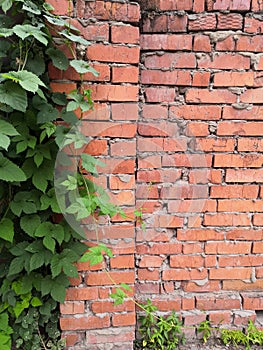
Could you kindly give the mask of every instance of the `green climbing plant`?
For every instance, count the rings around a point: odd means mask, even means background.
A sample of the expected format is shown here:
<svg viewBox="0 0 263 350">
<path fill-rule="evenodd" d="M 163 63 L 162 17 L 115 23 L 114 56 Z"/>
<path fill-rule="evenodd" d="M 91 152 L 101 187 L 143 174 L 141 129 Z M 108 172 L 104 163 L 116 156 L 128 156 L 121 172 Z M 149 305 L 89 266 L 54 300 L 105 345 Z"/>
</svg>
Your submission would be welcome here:
<svg viewBox="0 0 263 350">
<path fill-rule="evenodd" d="M 96 167 L 103 164 L 85 153 L 75 160 L 75 150 L 80 149 L 88 142 L 77 127 L 72 133 L 72 128 L 79 120 L 75 112 L 80 109 L 80 120 L 84 112 L 93 108 L 90 90 L 83 89 L 82 75 L 86 73 L 98 74 L 78 53 L 78 45 L 89 45 L 88 41 L 81 37 L 78 30 L 72 26 L 70 19 L 53 15 L 51 6 L 43 0 L 0 0 L 0 181 L 0 338 L 1 350 L 9 350 L 13 348 L 28 350 L 50 349 L 57 350 L 64 348 L 64 341 L 60 337 L 58 304 L 63 303 L 70 278 L 78 276 L 76 264 L 88 247 L 82 242 L 83 236 L 71 227 L 61 214 L 66 213 L 71 220 L 77 222 L 90 215 L 115 215 L 119 209 L 110 203 L 108 194 L 85 175 L 98 176 Z M 61 72 L 71 67 L 80 75 L 80 83 L 77 89 L 68 94 L 51 91 L 48 67 L 51 63 Z M 102 259 L 105 253 L 110 256 L 111 252 L 104 247 L 98 247 L 94 252 L 91 247 L 85 258 L 93 262 Z M 56 45 L 58 41 L 68 46 L 74 58 L 70 60 Z M 56 163 L 58 153 L 65 147 L 71 149 L 71 155 L 60 158 L 61 164 Z M 54 181 L 54 172 L 58 166 L 73 167 L 73 171 L 63 171 Z M 56 190 L 62 195 L 63 201 L 58 203 Z"/>
</svg>

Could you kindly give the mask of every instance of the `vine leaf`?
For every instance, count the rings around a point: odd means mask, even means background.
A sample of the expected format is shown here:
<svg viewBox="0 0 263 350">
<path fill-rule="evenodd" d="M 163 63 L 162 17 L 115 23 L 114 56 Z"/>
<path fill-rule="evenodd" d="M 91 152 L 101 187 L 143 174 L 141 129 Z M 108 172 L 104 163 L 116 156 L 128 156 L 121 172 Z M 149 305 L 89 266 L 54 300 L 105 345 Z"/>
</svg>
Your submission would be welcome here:
<svg viewBox="0 0 263 350">
<path fill-rule="evenodd" d="M 35 199 L 31 192 L 21 191 L 16 194 L 14 198 L 10 203 L 10 208 L 15 215 L 20 216 L 22 212 L 26 213 L 27 214 L 31 214 L 36 213 L 37 209 L 36 202 L 35 204 L 36 197 Z"/>
<path fill-rule="evenodd" d="M 82 167 L 90 173 L 95 176 L 98 176 L 97 166 L 101 167 L 105 167 L 105 163 L 104 163 L 99 160 L 88 154 L 85 153 L 81 155 L 82 165 Z"/>
<path fill-rule="evenodd" d="M 13 1 L 11 0 L 1 0 L 0 3 L 0 5 L 2 9 L 5 13 L 12 7 L 13 3 Z"/>
<path fill-rule="evenodd" d="M 26 215 L 20 218 L 20 225 L 21 227 L 29 236 L 34 237 L 34 234 L 37 228 L 41 223 L 41 220 L 39 216 L 35 214 L 31 215 Z"/>
<path fill-rule="evenodd" d="M 0 222 L 0 238 L 4 239 L 4 240 L 12 243 L 13 242 L 14 232 L 14 226 L 13 221 L 7 218 L 3 218 Z"/>
<path fill-rule="evenodd" d="M 52 61 L 53 65 L 57 68 L 61 70 L 65 70 L 68 68 L 69 64 L 68 58 L 67 58 L 63 52 L 55 48 L 50 48 L 46 50 L 47 55 L 48 54 Z"/>
<path fill-rule="evenodd" d="M 90 265 L 92 266 L 102 262 L 104 259 L 104 253 L 110 257 L 113 257 L 112 251 L 105 245 L 103 244 L 99 244 L 99 245 L 92 247 L 90 247 L 86 253 L 80 258 L 79 262 L 85 262 L 89 261 Z"/>
<path fill-rule="evenodd" d="M 0 85 L 0 103 L 7 105 L 13 108 L 13 109 L 25 112 L 27 107 L 28 102 L 27 101 L 27 96 L 26 92 L 22 87 L 15 83 L 11 81 L 8 81 L 3 84 Z"/>
<path fill-rule="evenodd" d="M 0 180 L 8 181 L 12 182 L 17 181 L 25 181 L 26 179 L 25 173 L 14 163 L 7 158 L 3 157 L 0 153 Z"/>
<path fill-rule="evenodd" d="M 99 75 L 99 73 L 85 61 L 83 60 L 77 60 L 75 59 L 70 61 L 70 65 L 75 69 L 77 73 L 82 74 L 87 73 L 91 73 L 96 77 L 100 76 Z"/>
<path fill-rule="evenodd" d="M 12 136 L 19 135 L 15 128 L 9 123 L 3 120 L 0 120 L 0 147 L 5 148 L 3 149 L 7 150 L 10 144 L 10 138 L 7 136 Z"/>
<path fill-rule="evenodd" d="M 64 231 L 62 226 L 57 224 L 53 224 L 50 222 L 45 222 L 40 224 L 38 228 L 36 229 L 35 234 L 36 237 L 43 237 L 43 245 L 53 253 L 55 252 L 55 249 L 56 241 L 60 244 L 61 244 L 64 238 Z"/>
<path fill-rule="evenodd" d="M 31 72 L 24 70 L 22 71 L 11 71 L 7 73 L 2 74 L 2 77 L 9 79 L 19 84 L 22 88 L 26 90 L 34 93 L 38 91 L 40 85 L 41 86 L 46 87 L 46 85 L 39 79 L 37 75 Z"/>
<path fill-rule="evenodd" d="M 63 271 L 67 276 L 72 277 L 77 277 L 78 275 L 77 269 L 75 265 L 72 264 L 78 259 L 78 254 L 69 249 L 65 249 L 61 254 L 57 254 L 52 257 L 51 264 L 51 268 L 52 276 L 53 278 L 57 276 Z"/>
<path fill-rule="evenodd" d="M 68 32 L 68 30 L 64 30 L 60 32 L 60 34 L 72 42 L 77 43 L 84 45 L 90 45 L 90 42 L 85 39 L 84 38 L 77 35 L 75 35 L 71 33 Z"/>
<path fill-rule="evenodd" d="M 42 33 L 41 28 L 44 25 L 36 27 L 32 25 L 28 24 L 22 24 L 24 25 L 17 24 L 19 25 L 14 26 L 13 30 L 16 35 L 23 40 L 30 36 L 32 36 L 37 40 L 46 46 L 48 43 L 47 36 L 48 35 L 43 32 Z"/>
</svg>

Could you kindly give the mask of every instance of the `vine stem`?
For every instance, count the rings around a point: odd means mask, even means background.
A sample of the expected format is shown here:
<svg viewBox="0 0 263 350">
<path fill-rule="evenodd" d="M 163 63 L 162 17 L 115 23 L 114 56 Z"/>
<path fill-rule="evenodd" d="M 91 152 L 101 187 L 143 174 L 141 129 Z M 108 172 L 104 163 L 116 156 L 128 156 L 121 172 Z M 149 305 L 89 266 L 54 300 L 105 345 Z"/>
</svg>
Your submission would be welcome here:
<svg viewBox="0 0 263 350">
<path fill-rule="evenodd" d="M 38 327 L 37 326 L 37 331 L 40 339 L 43 346 L 44 350 L 48 350 L 42 337 Z"/>
</svg>

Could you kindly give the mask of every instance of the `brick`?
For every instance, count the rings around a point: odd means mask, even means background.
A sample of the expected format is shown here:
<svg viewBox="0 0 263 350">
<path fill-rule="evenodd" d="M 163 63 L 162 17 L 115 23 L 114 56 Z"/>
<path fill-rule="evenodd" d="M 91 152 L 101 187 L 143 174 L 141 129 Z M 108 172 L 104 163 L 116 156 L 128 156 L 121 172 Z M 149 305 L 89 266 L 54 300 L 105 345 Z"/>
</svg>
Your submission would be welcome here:
<svg viewBox="0 0 263 350">
<path fill-rule="evenodd" d="M 62 15 L 70 16 L 73 10 L 73 4 L 71 0 L 70 1 L 66 0 L 50 0 L 49 3 L 54 9 L 55 10 L 51 12 L 57 15 L 64 16 Z"/>
<path fill-rule="evenodd" d="M 98 288 L 96 287 L 79 287 L 77 288 L 68 288 L 66 292 L 66 300 L 78 301 L 86 300 L 90 300 L 97 299 L 98 297 Z"/>
<path fill-rule="evenodd" d="M 198 34 L 194 36 L 194 45 L 193 47 L 194 51 L 209 52 L 211 52 L 212 49 L 209 36 L 200 34 Z"/>
<path fill-rule="evenodd" d="M 116 268 L 123 269 L 128 268 L 126 269 L 133 268 L 134 268 L 134 256 L 132 255 L 123 255 L 119 256 L 111 258 L 110 263 L 110 265 L 112 269 Z"/>
<path fill-rule="evenodd" d="M 258 240 L 262 240 L 263 234 L 263 232 L 259 230 L 249 229 L 234 229 L 226 232 L 226 238 L 229 240 L 243 240 L 247 241 L 251 240 L 254 241 Z"/>
<path fill-rule="evenodd" d="M 166 106 L 162 106 L 153 104 L 144 104 L 142 107 L 142 118 L 145 119 L 167 119 L 168 113 L 168 109 Z"/>
<path fill-rule="evenodd" d="M 184 242 L 183 249 L 183 253 L 184 255 L 191 254 L 201 253 L 203 252 L 203 248 L 201 243 L 196 243 L 186 242 L 185 244 Z"/>
<path fill-rule="evenodd" d="M 112 67 L 112 82 L 116 82 L 118 83 L 122 82 L 133 83 L 137 83 L 138 81 L 138 73 L 139 75 L 138 67 L 130 66 L 126 66 L 128 67 Z"/>
<path fill-rule="evenodd" d="M 105 285 L 110 285 L 112 284 L 112 280 L 111 280 L 106 272 L 101 272 L 91 273 L 91 271 L 87 277 L 86 276 L 86 281 L 87 285 L 92 285 L 96 286 Z M 125 283 L 130 284 L 134 283 L 134 273 L 133 271 L 129 271 L 119 272 L 111 271 L 110 276 L 111 274 L 111 278 L 118 284 L 121 283 Z"/>
<path fill-rule="evenodd" d="M 140 269 L 140 267 L 137 271 L 137 279 L 143 281 L 158 281 L 160 278 L 159 274 L 159 270 L 155 269 L 147 270 L 149 269 Z"/>
<path fill-rule="evenodd" d="M 173 50 L 191 51 L 192 47 L 192 35 L 186 34 L 142 34 L 140 37 L 141 49 L 144 50 Z"/>
<path fill-rule="evenodd" d="M 165 281 L 169 280 L 180 281 L 189 280 L 187 281 L 196 280 L 202 280 L 206 278 L 207 278 L 208 274 L 206 269 L 192 269 L 188 270 L 184 269 L 167 269 L 163 271 L 163 274 L 162 279 Z"/>
<path fill-rule="evenodd" d="M 173 10 L 173 11 L 178 10 L 192 10 L 192 6 L 193 6 L 192 2 L 194 1 L 190 0 L 183 0 L 185 1 L 179 0 L 159 0 L 158 3 L 158 9 L 162 11 L 166 11 Z"/>
<path fill-rule="evenodd" d="M 251 17 L 245 17 L 244 30 L 245 32 L 253 34 L 259 34 L 263 32 L 263 23 L 259 19 Z"/>
<path fill-rule="evenodd" d="M 229 119 L 234 120 L 232 119 L 257 120 L 262 120 L 263 118 L 263 107 L 261 106 L 254 106 L 247 109 L 237 109 L 231 106 L 225 106 L 223 109 L 223 113 L 222 118 L 225 119 Z"/>
<path fill-rule="evenodd" d="M 204 265 L 204 259 L 203 257 L 199 255 L 193 256 L 180 256 L 176 255 L 178 256 L 170 256 L 170 265 L 171 267 L 180 268 L 202 268 Z"/>
<path fill-rule="evenodd" d="M 210 72 L 206 72 L 198 71 L 197 72 L 193 72 L 193 77 L 192 86 L 207 87 L 209 86 L 211 73 Z"/>
<path fill-rule="evenodd" d="M 110 144 L 110 152 L 111 156 L 135 156 L 136 154 L 136 145 L 135 141 L 115 141 Z"/>
<path fill-rule="evenodd" d="M 167 255 L 172 254 L 178 254 L 182 253 L 182 244 L 178 243 L 155 243 L 150 246 L 149 246 L 145 244 L 138 244 L 137 247 L 137 254 L 142 254 L 159 255 L 163 254 Z"/>
<path fill-rule="evenodd" d="M 83 120 L 103 121 L 109 121 L 110 119 L 110 110 L 109 106 L 105 103 L 94 103 L 94 109 L 83 113 Z"/>
<path fill-rule="evenodd" d="M 208 281 L 208 282 L 200 284 L 200 285 L 194 282 L 183 282 L 183 284 L 182 286 L 184 291 L 187 292 L 199 293 L 210 292 L 217 292 L 221 289 L 218 281 Z"/>
<path fill-rule="evenodd" d="M 121 43 L 138 44 L 139 42 L 139 28 L 137 27 L 125 25 L 112 25 L 111 30 L 111 39 L 112 43 Z"/>
<path fill-rule="evenodd" d="M 153 138 L 155 137 L 149 138 L 144 138 L 138 137 L 138 141 L 137 139 L 138 145 L 138 151 L 141 152 L 150 152 L 163 151 L 164 145 L 163 147 L 164 141 L 164 139 L 162 138 Z"/>
<path fill-rule="evenodd" d="M 246 200 L 242 199 L 244 200 L 219 200 L 218 203 L 218 211 L 221 212 L 225 212 L 223 211 L 230 212 L 262 212 L 263 208 L 263 202 L 258 200 L 259 201 L 253 200 Z"/>
<path fill-rule="evenodd" d="M 216 10 L 234 10 L 245 11 L 250 9 L 250 0 L 216 0 L 213 6 L 213 9 Z"/>
<path fill-rule="evenodd" d="M 210 182 L 213 184 L 218 184 L 222 182 L 222 170 L 207 170 L 200 169 L 196 170 L 190 170 L 189 175 L 189 183 L 192 184 L 204 184 Z"/>
<path fill-rule="evenodd" d="M 247 281 L 246 282 L 237 280 L 224 280 L 223 283 L 223 290 L 236 291 L 247 291 L 252 290 L 250 291 L 257 290 L 262 290 L 263 282 L 263 280 L 256 280 L 255 282 Z"/>
<path fill-rule="evenodd" d="M 235 49 L 235 42 L 233 36 L 229 36 L 222 40 L 218 40 L 216 43 L 215 47 L 216 51 L 234 51 Z"/>
<path fill-rule="evenodd" d="M 146 256 L 142 256 L 139 263 L 139 267 L 141 268 L 146 267 L 144 268 L 155 267 L 160 267 L 162 264 L 164 259 L 162 257 L 158 256 L 150 256 L 144 255 Z"/>
<path fill-rule="evenodd" d="M 262 39 L 261 35 L 252 36 L 247 36 L 243 35 L 245 36 L 239 36 L 236 45 L 236 49 L 237 51 L 256 52 L 263 52 L 262 43 Z"/>
<path fill-rule="evenodd" d="M 205 152 L 233 152 L 235 147 L 235 143 L 236 143 L 234 139 L 224 138 L 216 138 L 212 137 L 214 138 L 198 138 L 194 140 L 194 150 L 199 150 Z"/>
<path fill-rule="evenodd" d="M 161 156 L 157 156 L 153 155 L 155 156 L 149 156 L 141 159 L 140 157 L 138 160 L 138 169 L 148 169 L 161 168 Z"/>
<path fill-rule="evenodd" d="M 152 33 L 156 32 L 165 33 L 168 31 L 168 16 L 164 14 L 155 14 L 149 18 L 145 18 L 143 21 L 143 33 Z"/>
<path fill-rule="evenodd" d="M 50 87 L 53 93 L 54 92 L 59 92 L 68 94 L 72 91 L 76 89 L 77 87 L 76 83 L 62 82 L 61 83 L 57 82 L 52 82 L 50 83 Z"/>
<path fill-rule="evenodd" d="M 248 310 L 262 310 L 263 306 L 263 302 L 262 293 L 258 292 L 254 293 L 250 292 L 251 293 L 243 293 L 241 294 L 243 299 L 243 309 Z"/>
<path fill-rule="evenodd" d="M 258 123 L 250 122 L 235 122 L 223 121 L 218 123 L 217 131 L 217 135 L 223 135 L 223 136 L 227 135 L 231 136 L 232 135 L 238 135 L 243 136 L 241 135 L 248 136 L 260 136 L 261 134 L 261 129 L 263 126 L 263 122 L 256 122 Z"/>
<path fill-rule="evenodd" d="M 146 182 L 150 183 L 161 182 L 173 182 L 177 180 L 181 177 L 181 171 L 176 169 L 163 169 L 161 170 L 154 170 L 146 171 L 144 170 L 140 171 L 140 169 L 137 173 L 137 181 L 140 182 Z"/>
<path fill-rule="evenodd" d="M 251 243 L 249 242 L 235 242 L 237 243 L 229 242 L 215 242 L 217 243 L 211 242 L 207 242 L 205 246 L 205 253 L 208 254 L 249 254 L 251 250 Z"/>
<path fill-rule="evenodd" d="M 187 298 L 182 298 L 182 310 L 191 310 L 195 308 L 195 301 L 193 297 L 192 298 L 190 297 L 185 297 Z"/>
<path fill-rule="evenodd" d="M 181 53 L 165 53 L 160 56 L 158 55 L 149 55 L 145 57 L 144 62 L 146 68 L 151 69 L 161 68 L 165 69 L 192 68 L 196 68 L 196 59 L 194 54 L 190 52 L 189 53 L 183 52 Z"/>
<path fill-rule="evenodd" d="M 181 139 L 176 137 L 174 138 L 165 138 L 164 141 L 163 146 L 163 150 L 166 152 L 186 151 L 187 151 L 187 140 L 184 138 Z"/>
<path fill-rule="evenodd" d="M 258 266 L 262 266 L 263 261 L 263 257 L 261 256 L 248 255 L 244 256 L 230 256 L 232 257 L 226 256 L 219 256 L 218 259 L 218 266 L 221 267 L 228 267 L 232 266 L 236 267 L 245 266 L 243 267 L 249 266 L 253 267 Z"/>
<path fill-rule="evenodd" d="M 201 310 L 225 310 L 240 309 L 241 305 L 240 297 L 232 294 L 233 295 L 221 294 L 215 295 L 211 294 L 207 294 L 207 295 L 202 296 L 200 295 L 196 296 L 196 307 Z"/>
<path fill-rule="evenodd" d="M 136 317 L 135 313 L 129 313 L 125 314 L 114 314 L 112 317 L 112 324 L 114 327 L 123 326 L 121 327 L 126 326 L 135 325 L 136 321 Z"/>
<path fill-rule="evenodd" d="M 221 117 L 221 112 L 222 108 L 219 106 L 209 106 L 195 105 L 191 105 L 187 104 L 189 105 L 173 106 L 170 107 L 170 112 L 169 116 L 172 118 L 181 118 L 195 120 L 219 120 Z"/>
<path fill-rule="evenodd" d="M 159 300 L 153 299 L 152 301 L 153 305 L 157 306 L 157 308 L 161 311 L 170 311 L 171 309 L 177 311 L 179 311 L 181 307 L 181 298 L 172 297 L 174 298 L 171 300 Z"/>
<path fill-rule="evenodd" d="M 246 103 L 263 103 L 263 88 L 256 88 L 258 89 L 249 90 L 245 91 L 241 96 L 240 101 Z"/>
<path fill-rule="evenodd" d="M 202 223 L 206 226 L 250 226 L 251 222 L 249 215 L 245 214 L 230 214 L 220 213 L 218 214 L 205 214 L 204 219 L 204 223 Z"/>
<path fill-rule="evenodd" d="M 187 31 L 187 27 L 188 19 L 186 15 L 182 15 L 170 14 L 168 17 L 168 31 L 172 33 L 186 32 Z"/>
<path fill-rule="evenodd" d="M 95 301 L 91 303 L 91 309 L 94 313 L 98 314 L 99 312 L 100 314 L 112 312 L 126 312 L 133 311 L 134 309 L 134 303 L 130 300 L 124 301 L 122 304 L 118 305 L 114 305 L 114 302 L 108 301 L 102 300 L 104 301 Z"/>
<path fill-rule="evenodd" d="M 183 225 L 184 220 L 183 218 L 170 215 L 155 215 L 154 220 L 154 226 L 157 227 L 173 228 L 182 227 Z"/>
<path fill-rule="evenodd" d="M 250 320 L 251 321 L 255 324 L 257 316 L 256 313 L 253 311 L 235 311 L 234 314 L 234 324 L 240 326 L 247 326 Z"/>
<path fill-rule="evenodd" d="M 252 72 L 218 72 L 220 73 L 215 73 L 214 78 L 214 86 L 218 87 L 225 86 L 253 86 L 254 82 L 254 73 Z"/>
<path fill-rule="evenodd" d="M 142 294 L 159 294 L 159 284 L 158 284 L 155 282 L 151 283 L 147 283 L 143 282 L 142 284 L 138 283 L 136 283 L 136 289 L 137 293 Z"/>
<path fill-rule="evenodd" d="M 230 324 L 231 324 L 232 316 L 231 312 L 230 311 L 226 311 L 222 312 L 218 311 L 220 312 L 213 312 L 209 313 L 209 320 L 213 325 Z"/>
<path fill-rule="evenodd" d="M 186 198 L 191 199 L 198 198 L 196 199 L 204 198 L 208 198 L 208 186 L 204 185 L 177 185 L 173 184 L 175 185 L 168 187 L 163 187 L 161 190 L 161 195 L 160 195 L 162 199 L 183 199 L 181 198 L 188 199 Z"/>
<path fill-rule="evenodd" d="M 263 151 L 263 140 L 258 138 L 244 138 L 240 137 L 238 140 L 238 149 L 239 153 L 241 151 L 261 152 Z"/>
<path fill-rule="evenodd" d="M 223 29 L 221 30 L 230 29 L 234 30 L 241 29 L 242 29 L 243 25 L 243 18 L 241 14 L 233 13 L 227 14 L 219 13 L 217 17 L 218 21 L 217 25 L 217 29 Z"/>
<path fill-rule="evenodd" d="M 138 118 L 138 104 L 136 103 L 127 103 L 123 102 L 125 103 L 112 103 L 111 106 L 112 119 L 115 120 L 128 120 L 126 121 L 137 120 Z"/>
<path fill-rule="evenodd" d="M 255 254 L 262 254 L 263 248 L 263 243 L 261 242 L 254 242 L 253 245 L 252 253 Z"/>
<path fill-rule="evenodd" d="M 221 185 L 217 186 L 212 186 L 210 189 L 210 197 L 213 198 L 249 198 L 254 199 L 252 198 L 257 198 L 259 190 L 259 186 L 255 185 Z"/>
<path fill-rule="evenodd" d="M 262 1 L 254 0 L 252 0 L 252 11 L 262 11 L 263 9 L 263 5 Z"/>
<path fill-rule="evenodd" d="M 209 55 L 205 55 L 198 59 L 198 68 L 215 69 L 222 69 L 226 70 L 231 69 L 250 69 L 250 58 L 237 53 L 219 53 L 213 57 L 213 60 Z"/>
<path fill-rule="evenodd" d="M 183 317 L 184 321 L 184 325 L 187 326 L 196 325 L 200 323 L 200 322 L 204 322 L 206 319 L 206 314 L 198 310 L 193 310 L 195 311 L 190 311 L 186 313 L 184 313 Z"/>
<path fill-rule="evenodd" d="M 64 333 L 62 336 L 62 338 L 66 339 L 66 346 L 73 346 L 80 342 L 82 342 L 85 337 L 85 333 L 83 332 L 71 333 L 69 334 L 65 332 Z"/>
<path fill-rule="evenodd" d="M 86 18 L 94 17 L 98 20 L 109 20 L 113 21 L 134 22 L 138 22 L 140 17 L 140 12 L 139 5 L 135 3 L 130 4 L 114 2 L 106 1 L 87 2 L 83 1 L 79 1 L 77 4 L 77 17 Z"/>
<path fill-rule="evenodd" d="M 85 309 L 84 301 L 80 301 L 78 302 L 76 301 L 72 302 L 66 301 L 62 304 L 60 304 L 60 313 L 66 315 L 66 314 L 70 315 L 79 314 L 83 314 Z"/>
<path fill-rule="evenodd" d="M 105 328 L 110 326 L 110 317 L 108 316 L 101 317 L 91 316 L 87 316 L 85 317 L 75 318 L 71 317 L 63 318 L 60 319 L 60 326 L 62 330 L 79 330 L 96 329 Z"/>
<path fill-rule="evenodd" d="M 148 199 L 150 198 L 157 199 L 159 198 L 158 187 L 159 186 L 149 185 L 139 185 L 137 186 L 136 187 L 136 198 L 143 198 Z"/>
<path fill-rule="evenodd" d="M 90 23 L 86 26 L 84 26 L 76 19 L 71 19 L 71 23 L 78 29 L 79 29 L 81 34 L 85 39 L 95 41 L 109 41 L 109 24 L 107 23 L 100 22 L 94 23 Z"/>
<path fill-rule="evenodd" d="M 217 167 L 223 167 L 227 168 L 229 167 L 233 168 L 237 167 L 248 168 L 258 168 L 262 166 L 263 161 L 263 157 L 262 155 L 258 153 L 259 154 L 247 154 L 243 155 L 237 154 L 216 154 L 214 157 L 214 166 Z"/>
<path fill-rule="evenodd" d="M 180 241 L 201 241 L 199 242 L 212 240 L 219 241 L 223 239 L 224 239 L 224 232 L 219 232 L 215 230 L 211 229 L 205 229 L 201 228 L 203 229 L 196 229 L 180 230 L 180 228 L 177 232 L 177 239 Z"/>
<path fill-rule="evenodd" d="M 200 199 L 194 199 L 188 200 L 184 199 L 182 200 L 174 200 L 169 202 L 168 205 L 168 213 L 185 213 L 206 212 L 215 212 L 216 210 L 217 205 L 216 201 L 212 200 Z"/>
<path fill-rule="evenodd" d="M 253 217 L 253 225 L 258 226 L 262 226 L 263 222 L 263 214 L 255 214 Z M 260 211 L 258 212 L 262 211 L 262 206 L 257 210 L 254 211 Z"/>
<path fill-rule="evenodd" d="M 262 278 L 263 276 L 263 268 L 261 267 L 256 267 L 255 271 L 256 269 L 256 278 Z M 260 289 L 262 289 L 261 287 Z"/>
<path fill-rule="evenodd" d="M 191 88 L 187 90 L 186 95 L 186 102 L 189 103 L 209 103 L 213 104 L 234 103 L 236 102 L 236 96 L 232 92 L 222 89 L 211 90 L 205 89 L 191 89 Z"/>
<path fill-rule="evenodd" d="M 102 101 L 121 102 L 125 101 L 126 102 L 133 102 L 138 100 L 138 87 L 136 86 L 120 85 L 101 85 L 97 84 L 97 85 L 93 84 L 91 88 L 92 92 L 92 99 L 95 101 Z M 89 88 L 89 85 L 84 86 L 85 88 Z"/>
<path fill-rule="evenodd" d="M 258 183 L 262 182 L 263 170 L 261 169 L 249 169 L 245 170 L 239 169 L 241 170 L 228 169 L 226 172 L 226 182 L 232 183 L 233 182 L 243 183 L 254 182 Z"/>
<path fill-rule="evenodd" d="M 108 153 L 108 148 L 107 141 L 105 140 L 91 140 L 85 149 L 84 153 L 88 153 L 88 154 L 96 156 L 101 155 L 107 155 Z"/>
<path fill-rule="evenodd" d="M 152 87 L 148 87 L 150 88 L 145 88 L 146 100 L 148 102 L 157 102 L 161 103 L 168 102 L 172 102 L 174 101 L 176 96 L 176 92 L 174 88 L 168 88 Z"/>
<path fill-rule="evenodd" d="M 141 75 L 141 80 L 142 84 L 161 85 L 191 85 L 191 76 L 189 71 L 168 71 L 146 70 L 142 70 Z"/>
<path fill-rule="evenodd" d="M 196 13 L 200 12 L 204 12 L 205 8 L 205 1 L 194 0 L 193 3 L 194 1 L 193 6 L 193 12 L 197 12 Z"/>
<path fill-rule="evenodd" d="M 206 14 L 190 15 L 189 16 L 189 22 L 188 26 L 189 30 L 197 31 L 206 30 L 212 30 L 216 28 L 217 21 L 216 19 L 216 15 L 214 14 L 210 14 L 204 13 Z"/>
<path fill-rule="evenodd" d="M 201 154 L 176 154 L 174 155 L 164 155 L 163 158 L 162 164 L 165 168 L 165 166 L 171 167 L 170 166 L 193 168 L 198 167 L 196 168 L 209 167 L 212 165 L 212 157 L 211 155 Z"/>
<path fill-rule="evenodd" d="M 169 122 L 159 122 L 161 123 L 153 122 L 150 122 L 146 123 L 139 123 L 138 126 L 138 134 L 142 136 L 161 136 L 165 137 L 167 136 L 174 137 L 178 132 L 178 127 L 177 123 Z"/>
<path fill-rule="evenodd" d="M 90 46 L 89 45 L 87 52 L 87 58 L 90 60 L 95 60 L 105 62 L 128 63 L 135 64 L 139 62 L 139 48 L 137 47 L 133 47 L 114 45 L 95 44 Z"/>
<path fill-rule="evenodd" d="M 108 329 L 104 329 L 93 331 L 88 331 L 86 335 L 86 340 L 87 344 L 97 344 L 96 347 L 101 345 L 98 345 L 98 344 L 109 343 L 108 346 L 113 344 L 117 344 L 120 342 L 129 341 L 133 341 L 134 339 L 134 332 L 131 330 L 127 328 L 119 328 L 121 329 L 111 327 L 109 332 L 109 330 Z"/>
<path fill-rule="evenodd" d="M 209 134 L 208 124 L 203 122 L 188 122 L 185 129 L 185 135 L 188 136 L 193 137 L 204 136 L 208 136 Z"/>
</svg>

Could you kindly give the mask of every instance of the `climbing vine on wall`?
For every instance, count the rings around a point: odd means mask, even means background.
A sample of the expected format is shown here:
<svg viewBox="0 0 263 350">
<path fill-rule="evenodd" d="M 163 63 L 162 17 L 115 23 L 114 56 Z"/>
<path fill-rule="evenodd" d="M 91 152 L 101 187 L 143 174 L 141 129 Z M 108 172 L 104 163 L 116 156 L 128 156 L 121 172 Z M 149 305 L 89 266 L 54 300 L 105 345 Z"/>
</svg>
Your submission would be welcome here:
<svg viewBox="0 0 263 350">
<path fill-rule="evenodd" d="M 51 91 L 47 66 L 51 64 L 61 71 L 66 71 L 70 65 L 81 76 L 86 73 L 98 74 L 95 70 L 78 56 L 78 45 L 90 45 L 70 23 L 70 18 L 62 18 L 52 14 L 52 7 L 42 0 L 0 0 L 0 33 L 0 196 L 0 338 L 1 350 L 8 350 L 12 347 L 28 350 L 63 348 L 63 342 L 60 338 L 58 305 L 64 301 L 66 289 L 69 285 L 69 278 L 78 276 L 76 263 L 88 248 L 82 241 L 82 235 L 73 230 L 62 216 L 56 220 L 63 210 L 75 220 L 79 220 L 93 213 L 114 215 L 118 209 L 110 203 L 107 194 L 84 175 L 96 175 L 96 160 L 88 155 L 83 155 L 75 170 L 69 174 L 65 172 L 64 177 L 58 179 L 60 188 L 64 189 L 64 205 L 58 205 L 54 183 L 54 176 L 57 154 L 62 147 L 81 148 L 87 141 L 84 136 L 77 132 L 73 134 L 68 132 L 84 113 L 93 107 L 89 90 L 82 90 L 82 83 L 68 95 Z M 66 45 L 70 50 L 73 57 L 70 61 L 56 43 Z M 76 189 L 79 197 L 78 202 L 72 194 Z M 105 252 L 100 246 L 100 256 Z M 91 260 L 96 255 L 91 253 Z"/>
</svg>

